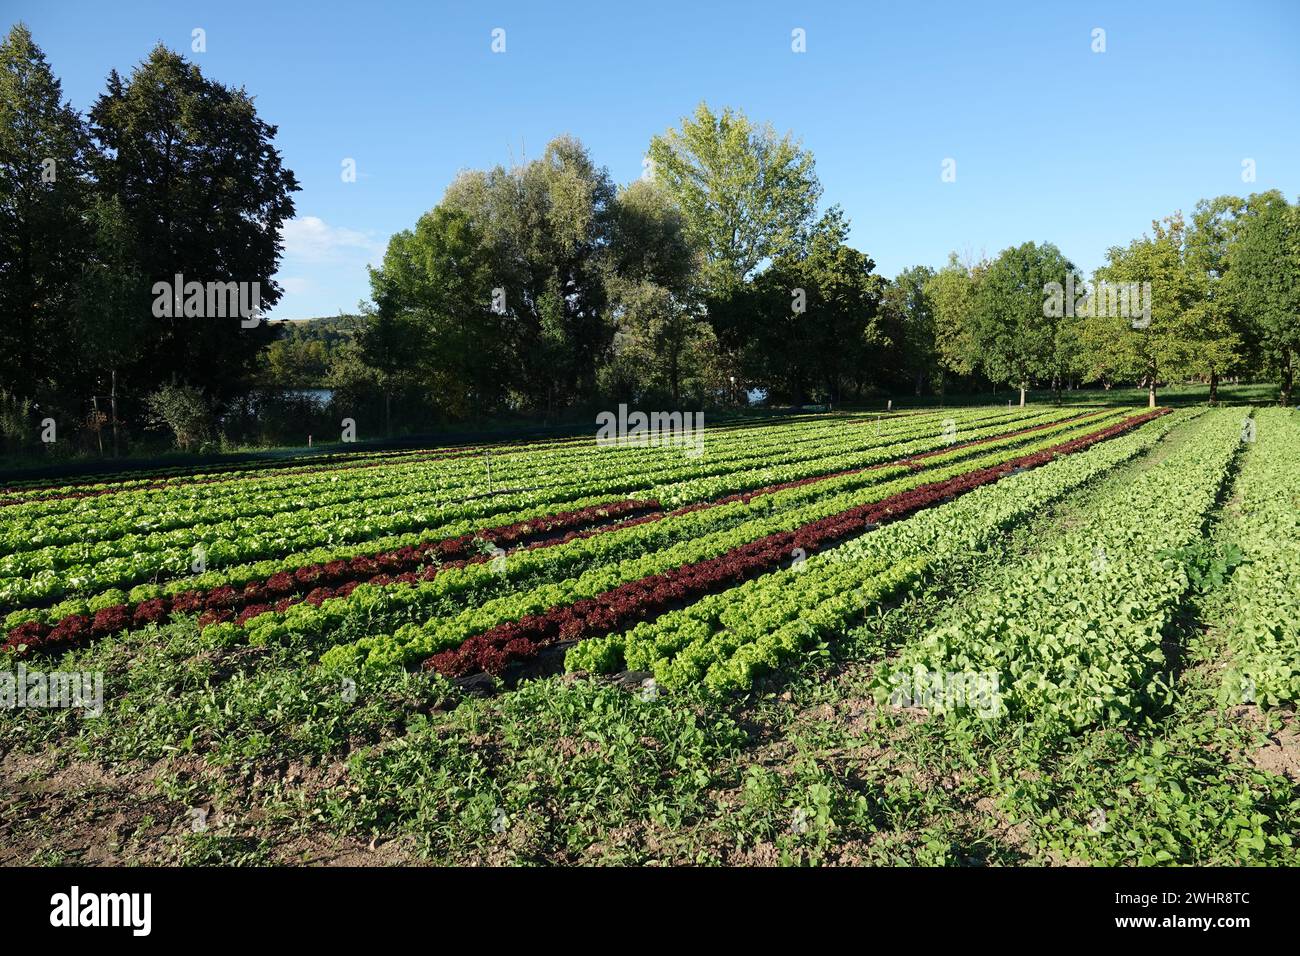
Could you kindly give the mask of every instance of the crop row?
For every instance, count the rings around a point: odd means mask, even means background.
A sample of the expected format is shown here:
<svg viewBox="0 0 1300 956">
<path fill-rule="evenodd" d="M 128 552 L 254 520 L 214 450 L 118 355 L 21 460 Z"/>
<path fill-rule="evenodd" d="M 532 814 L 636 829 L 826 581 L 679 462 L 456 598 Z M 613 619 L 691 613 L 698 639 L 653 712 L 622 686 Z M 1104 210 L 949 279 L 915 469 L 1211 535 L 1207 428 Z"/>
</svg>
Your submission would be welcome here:
<svg viewBox="0 0 1300 956">
<path fill-rule="evenodd" d="M 358 468 L 309 471 L 260 483 L 245 481 L 220 485 L 187 484 L 125 498 L 81 501 L 71 506 L 56 502 L 0 513 L 0 544 L 13 556 L 0 564 L 0 572 L 43 566 L 58 568 L 67 563 L 54 549 L 67 545 L 138 539 L 180 529 L 200 538 L 205 529 L 241 521 L 248 530 L 256 530 L 258 518 L 283 522 L 296 512 L 326 518 L 331 508 L 351 508 L 360 495 L 375 512 L 399 500 L 431 506 L 481 497 L 493 489 L 568 489 L 581 496 L 594 473 L 606 480 L 624 478 L 623 493 L 661 483 L 738 471 L 755 465 L 797 461 L 870 447 L 881 442 L 864 439 L 860 431 L 834 422 L 812 422 L 774 427 L 771 432 L 742 439 L 728 434 L 711 440 L 709 462 L 695 461 L 657 449 L 631 446 L 602 450 L 601 456 L 592 456 L 590 442 L 505 455 L 488 460 L 473 456 L 435 456 L 363 465 Z M 904 418 L 889 428 L 884 442 L 937 432 L 939 428 Z M 104 557 L 122 551 L 98 549 Z"/>
<path fill-rule="evenodd" d="M 127 471 L 99 474 L 83 482 L 40 480 L 13 482 L 0 487 L 0 504 L 6 507 L 151 489 L 175 483 L 232 480 L 307 470 L 323 470 L 336 467 L 356 467 L 365 463 L 428 454 L 428 450 L 412 449 L 365 452 L 355 451 L 283 459 L 275 461 L 234 462 L 206 470 L 207 466 L 181 466 L 143 471 Z M 449 447 L 438 449 L 439 453 L 451 453 L 458 449 Z"/>
<path fill-rule="evenodd" d="M 756 676 L 775 668 L 830 637 L 923 574 L 930 574 L 957 557 L 983 549 L 994 537 L 1038 512 L 1043 506 L 1152 447 L 1185 412 L 1101 444 L 1101 434 L 1070 445 L 1086 454 L 1042 456 L 1045 467 L 1012 474 L 948 503 L 930 509 L 787 568 L 720 593 L 630 629 L 581 642 L 566 654 L 568 669 L 606 672 L 626 667 L 653 672 L 658 682 L 668 688 L 701 682 L 716 690 L 748 688 Z M 1112 436 L 1148 422 L 1153 415 L 1142 415 L 1105 430 Z"/>
<path fill-rule="evenodd" d="M 280 611 L 301 600 L 318 604 L 327 597 L 345 595 L 365 580 L 378 587 L 391 581 L 418 580 L 413 571 L 420 570 L 423 577 L 442 569 L 488 560 L 492 555 L 483 549 L 484 539 L 468 535 L 356 558 L 303 566 L 291 572 L 280 572 L 261 582 L 250 582 L 241 592 L 229 587 L 188 591 L 133 602 L 105 602 L 116 595 L 110 594 L 88 602 L 85 610 L 48 619 L 37 616 L 11 628 L 1 649 L 55 652 L 89 639 L 166 619 L 173 613 L 199 613 L 215 620 L 245 609 L 250 616 L 268 609 L 271 601 Z M 540 519 L 485 530 L 490 539 L 507 545 L 527 541 L 532 545 L 564 541 L 584 533 L 654 514 L 657 503 L 631 499 L 591 508 L 554 514 Z"/>
<path fill-rule="evenodd" d="M 243 482 L 223 489 L 198 485 L 177 486 L 165 492 L 109 501 L 84 501 L 72 506 L 49 505 L 47 514 L 37 514 L 30 508 L 0 516 L 0 541 L 13 556 L 23 552 L 50 553 L 51 548 L 76 542 L 106 542 L 132 535 L 157 534 L 178 529 L 200 529 L 245 519 L 284 517 L 297 511 L 324 514 L 330 506 L 347 505 L 363 494 L 368 504 L 378 506 L 387 499 L 408 498 L 414 493 L 427 495 L 429 503 L 456 502 L 489 492 L 488 462 L 475 458 L 468 462 L 454 460 L 386 462 L 379 471 L 354 470 L 342 475 L 331 469 L 259 485 Z M 581 482 L 597 463 L 589 445 L 558 451 L 550 450 L 494 460 L 491 488 L 554 487 Z M 645 483 L 663 474 L 667 480 L 703 473 L 701 463 L 630 447 L 599 459 L 607 475 L 635 475 Z M 773 451 L 772 441 L 788 443 L 789 435 L 777 434 L 754 446 L 717 447 L 714 465 L 743 464 Z M 808 425 L 821 447 L 850 432 L 840 429 L 840 435 L 822 435 L 823 425 Z M 21 571 L 21 561 L 34 562 L 37 554 L 11 558 L 8 563 Z"/>
<path fill-rule="evenodd" d="M 992 456 L 997 462 L 982 460 L 952 472 L 926 476 L 932 479 L 883 497 L 748 542 L 716 556 L 658 569 L 642 578 L 626 580 L 607 590 L 571 588 L 563 601 L 516 619 L 504 620 L 431 657 L 426 665 L 448 674 L 463 674 L 479 668 L 492 670 L 561 641 L 580 639 L 657 616 L 669 607 L 771 571 L 786 563 L 801 565 L 811 554 L 849 538 L 999 479 L 1016 470 L 1033 468 L 1133 426 L 1122 423 L 1030 454 Z M 439 621 L 433 630 L 438 642 L 452 644 L 459 635 Z M 408 640 L 404 649 L 407 657 L 421 642 Z"/>
<path fill-rule="evenodd" d="M 523 521 L 562 509 L 575 510 L 616 500 L 633 490 L 660 501 L 656 487 L 646 488 L 656 477 L 645 469 L 617 475 L 612 466 L 593 476 L 601 461 L 595 461 L 586 473 L 555 487 L 524 492 L 488 494 L 449 502 L 441 492 L 419 492 L 377 503 L 367 496 L 335 506 L 143 535 L 126 535 L 112 542 L 78 544 L 10 555 L 0 561 L 0 606 L 31 606 L 65 594 L 92 593 L 153 578 L 178 578 L 190 572 L 196 547 L 201 547 L 207 575 L 217 568 L 234 572 L 174 587 L 235 586 L 307 563 L 319 563 L 357 555 L 357 542 L 372 542 L 371 550 L 398 548 L 426 540 L 471 532 L 486 520 Z M 885 439 L 860 450 L 808 458 L 792 466 L 754 470 L 732 463 L 675 465 L 674 480 L 684 474 L 730 470 L 746 475 L 738 484 L 753 487 L 781 480 L 863 466 L 945 443 L 946 438 L 927 425 L 925 437 L 899 443 Z M 976 436 L 1006 429 L 1000 423 L 969 429 Z M 671 481 L 661 487 L 681 497 L 682 484 Z M 140 594 L 131 599 L 144 600 L 157 595 Z M 237 571 L 228 567 L 241 563 L 247 566 Z M 413 528 L 421 533 L 403 538 Z M 285 556 L 269 562 L 271 555 Z"/>
<path fill-rule="evenodd" d="M 1138 721 L 1167 696 L 1167 654 L 1163 644 L 1175 615 L 1190 586 L 1190 565 L 1210 512 L 1214 509 L 1241 443 L 1240 411 L 1222 410 L 1209 413 L 1181 447 L 1132 482 L 1101 499 L 1083 522 L 1048 542 L 1030 561 L 1012 567 L 951 620 L 902 652 L 897 673 L 948 672 L 997 675 L 998 713 L 1038 721 L 1041 728 L 1076 730 L 1102 721 L 1120 724 Z M 935 704 L 935 711 L 970 709 L 968 700 Z"/>
<path fill-rule="evenodd" d="M 43 499 L 54 500 L 71 496 L 125 493 L 176 484 L 250 480 L 364 466 L 388 460 L 397 462 L 404 458 L 421 458 L 433 455 L 450 457 L 470 455 L 531 453 L 548 448 L 590 447 L 590 435 L 578 435 L 510 439 L 424 448 L 338 451 L 309 456 L 204 465 L 175 466 L 138 471 L 102 472 L 80 482 L 57 481 L 46 479 L 10 482 L 0 486 L 0 505 L 33 503 Z M 801 414 L 782 417 L 774 422 L 765 420 L 724 422 L 707 426 L 710 436 L 832 420 L 824 414 Z M 937 414 L 931 411 L 909 410 L 889 413 L 889 419 L 900 420 L 913 416 Z"/>
<path fill-rule="evenodd" d="M 142 479 L 125 486 L 114 485 L 79 489 L 44 489 L 40 492 L 0 498 L 0 508 L 20 509 L 3 516 L 7 522 L 17 515 L 28 520 L 41 516 L 60 513 L 68 507 L 60 502 L 74 501 L 140 492 L 169 491 L 178 487 L 188 490 L 205 489 L 209 486 L 228 485 L 238 489 L 238 482 L 250 482 L 266 476 L 263 472 L 188 476 L 172 478 Z M 311 465 L 278 469 L 272 474 L 276 479 L 303 476 L 325 477 L 338 472 L 372 469 L 413 462 L 446 460 L 473 455 L 472 451 L 440 451 L 436 452 L 408 452 L 369 457 L 359 460 L 325 461 Z"/>
<path fill-rule="evenodd" d="M 571 527 L 563 536 L 538 538 L 536 528 L 555 524 L 551 517 L 513 526 L 502 532 L 491 529 L 453 540 L 456 545 L 473 540 L 483 551 L 476 558 L 456 564 L 481 563 L 499 552 L 504 566 L 506 549 L 517 545 L 531 550 L 562 545 L 578 539 L 615 533 L 596 542 L 549 553 L 527 562 L 512 561 L 509 578 L 496 574 L 486 580 L 498 590 L 518 590 L 525 581 L 530 586 L 564 578 L 574 567 L 609 561 L 613 556 L 632 557 L 678 542 L 735 526 L 754 515 L 767 515 L 816 502 L 821 513 L 857 502 L 859 490 L 930 467 L 947 466 L 982 453 L 991 461 L 1001 460 L 1001 450 L 1024 444 L 1032 433 L 1044 447 L 1061 434 L 1082 433 L 1099 422 L 1121 416 L 1118 412 L 1059 424 L 1025 429 L 883 464 L 783 482 L 665 511 L 657 502 L 632 499 L 617 503 L 617 522 L 601 522 L 598 527 Z M 450 569 L 442 542 L 403 549 L 404 563 L 387 556 L 386 572 L 420 572 L 418 578 L 426 581 Z M 386 574 L 377 577 L 334 579 L 335 594 L 319 586 L 311 593 L 311 604 L 348 592 L 360 582 L 377 586 L 415 584 L 410 574 L 394 580 Z M 244 623 L 270 610 L 267 606 L 245 606 L 236 623 Z M 753 508 L 724 508 L 732 504 L 745 505 L 765 496 L 776 496 Z M 402 604 L 406 613 L 414 613 L 420 605 L 418 600 Z M 448 595 L 446 580 L 432 590 L 442 597 Z M 286 598 L 275 605 L 279 613 L 295 601 Z M 430 553 L 439 561 L 437 566 L 424 566 Z M 643 526 L 662 521 L 662 525 L 651 529 Z M 586 510 L 604 514 L 604 508 Z M 294 577 L 304 578 L 301 568 Z"/>
<path fill-rule="evenodd" d="M 1230 665 L 1223 682 L 1224 699 L 1236 703 L 1252 700 L 1264 707 L 1300 703 L 1300 493 L 1295 482 L 1296 466 L 1300 459 L 1300 418 L 1291 410 L 1271 409 L 1258 412 L 1256 428 L 1237 483 L 1239 513 L 1233 525 L 1233 539 L 1242 561 L 1230 580 L 1227 637 Z"/>
<path fill-rule="evenodd" d="M 363 484 L 372 492 L 414 469 L 435 480 L 440 487 L 482 481 L 490 460 L 497 484 L 504 485 L 545 468 L 562 469 L 582 465 L 590 456 L 592 438 L 477 449 L 467 448 L 366 456 L 354 461 L 303 465 L 264 472 L 244 472 L 232 478 L 219 474 L 156 482 L 143 482 L 130 487 L 69 490 L 62 494 L 86 496 L 98 500 L 34 500 L 15 510 L 0 511 L 0 529 L 6 529 L 20 517 L 30 526 L 33 520 L 47 515 L 101 517 L 105 506 L 115 513 L 145 516 L 158 509 L 179 510 L 198 505 L 255 505 L 273 499 L 286 506 L 285 496 L 315 498 L 298 492 L 331 493 Z M 747 452 L 789 446 L 791 435 L 828 435 L 843 434 L 846 417 L 781 423 L 756 433 L 749 429 L 707 428 L 708 444 L 722 455 L 738 450 Z M 651 460 L 645 447 L 630 445 L 615 450 L 627 452 L 624 458 Z M 903 427 L 913 416 L 901 416 L 886 423 L 890 428 Z M 118 495 L 104 502 L 100 491 Z"/>
<path fill-rule="evenodd" d="M 239 592 L 227 586 L 118 603 L 107 594 L 64 616 L 35 616 L 10 628 L 7 646 L 53 651 L 130 626 L 141 626 L 174 613 L 201 612 L 201 624 L 235 617 L 240 626 L 269 611 L 282 612 L 302 601 L 318 606 L 329 598 L 346 597 L 362 582 L 376 587 L 414 585 L 466 565 L 484 563 L 495 553 L 489 548 L 550 547 L 612 531 L 620 532 L 666 518 L 673 528 L 642 529 L 588 550 L 551 553 L 528 574 L 512 573 L 508 580 L 499 575 L 484 576 L 481 569 L 475 592 L 491 586 L 537 584 L 563 577 L 578 561 L 609 560 L 614 551 L 625 557 L 740 523 L 745 513 L 738 508 L 705 517 L 682 518 L 691 513 L 790 491 L 765 507 L 769 511 L 848 491 L 932 465 L 954 462 L 980 452 L 1022 444 L 1032 435 L 1045 442 L 1054 436 L 1076 433 L 1122 414 L 1115 412 L 1021 430 L 918 455 L 887 467 L 883 466 L 771 486 L 666 513 L 656 502 L 632 499 L 573 512 L 566 512 L 453 538 L 353 558 L 303 566 L 247 585 Z M 401 604 L 404 613 L 414 614 L 424 598 L 443 600 L 449 592 L 447 580 Z"/>
<path fill-rule="evenodd" d="M 837 477 L 707 509 L 687 508 L 652 524 L 645 523 L 537 552 L 514 553 L 496 569 L 479 565 L 451 569 L 413 586 L 381 588 L 360 586 L 345 599 L 327 600 L 318 607 L 296 606 L 246 622 L 253 642 L 281 641 L 290 638 L 337 642 L 361 634 L 353 643 L 333 648 L 324 657 L 333 662 L 356 660 L 370 664 L 405 663 L 458 644 L 473 635 L 509 621 L 594 596 L 645 577 L 720 557 L 754 541 L 843 517 L 868 502 L 897 497 L 921 485 L 947 482 L 976 470 L 996 467 L 1018 452 L 1004 448 L 992 454 L 947 464 L 940 458 L 932 459 L 934 470 L 917 473 L 908 465 Z M 392 633 L 374 633 L 377 627 L 408 620 Z M 970 450 L 952 453 L 954 458 L 968 459 Z M 1053 437 L 1042 440 L 1041 447 L 1052 446 Z"/>
</svg>

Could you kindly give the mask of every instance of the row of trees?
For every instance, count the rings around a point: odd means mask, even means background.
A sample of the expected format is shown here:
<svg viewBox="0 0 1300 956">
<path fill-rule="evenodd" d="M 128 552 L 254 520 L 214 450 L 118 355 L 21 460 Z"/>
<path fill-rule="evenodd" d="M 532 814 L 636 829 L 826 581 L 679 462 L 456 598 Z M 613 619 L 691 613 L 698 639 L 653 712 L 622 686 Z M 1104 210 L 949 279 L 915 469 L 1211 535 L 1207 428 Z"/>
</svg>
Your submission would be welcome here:
<svg viewBox="0 0 1300 956">
<path fill-rule="evenodd" d="M 1189 224 L 1177 212 L 1125 247 L 1113 247 L 1090 281 L 1053 243 L 1024 243 L 989 259 L 907 269 L 890 282 L 875 273 L 872 258 L 848 245 L 848 221 L 836 205 L 817 215 L 822 192 L 812 155 L 793 141 L 734 112 L 702 106 L 679 127 L 651 140 L 645 178 L 618 189 L 574 138 L 558 138 L 531 164 L 462 174 L 416 228 L 393 237 L 382 266 L 372 272 L 373 302 L 361 338 L 360 365 L 380 370 L 384 392 L 434 389 L 423 397 L 459 416 L 515 405 L 550 410 L 602 399 L 701 404 L 759 387 L 777 402 L 846 401 L 907 388 L 918 394 L 998 386 L 1063 389 L 1085 384 L 1141 383 L 1155 405 L 1160 382 L 1207 381 L 1213 401 L 1224 376 L 1275 377 L 1288 403 L 1300 341 L 1300 210 L 1277 191 L 1200 201 Z"/>
<path fill-rule="evenodd" d="M 1300 352 L 1300 209 L 1275 190 L 1243 198 L 1224 196 L 1199 202 L 1189 224 L 1179 212 L 1153 224 L 1152 232 L 1122 247 L 1112 247 L 1090 283 L 1054 245 L 1029 243 L 1005 250 L 994 259 L 962 264 L 955 256 L 937 273 L 909 269 L 895 284 L 915 291 L 906 307 L 914 326 L 933 328 L 933 352 L 923 353 L 930 374 L 941 386 L 946 373 L 981 373 L 991 381 L 1021 388 L 1046 383 L 1059 390 L 1065 383 L 1140 383 L 1146 387 L 1153 406 L 1160 382 L 1196 380 L 1209 383 L 1211 402 L 1224 376 L 1272 377 L 1279 382 L 1281 402 L 1290 404 L 1296 359 Z"/>
<path fill-rule="evenodd" d="M 85 118 L 72 109 L 27 29 L 19 24 L 0 47 L 0 379 L 0 431 L 30 436 L 38 419 L 135 426 L 160 418 L 190 437 L 221 427 L 243 437 L 301 440 L 310 409 L 274 403 L 266 394 L 317 384 L 332 387 L 338 412 L 389 430 L 508 414 L 574 414 L 624 401 L 648 407 L 697 407 L 738 402 L 753 388 L 777 402 L 853 402 L 873 395 L 1020 388 L 1144 382 L 1154 403 L 1161 381 L 1274 376 L 1289 403 L 1300 336 L 1300 209 L 1277 192 L 1201 201 L 1188 223 L 1176 213 L 1127 246 L 1112 248 L 1089 284 L 1055 244 L 1029 242 L 988 259 L 909 268 L 890 281 L 849 240 L 849 223 L 839 206 L 825 207 L 813 155 L 789 135 L 706 104 L 649 143 L 644 177 L 620 187 L 573 136 L 558 137 L 533 161 L 462 173 L 415 226 L 392 237 L 359 316 L 295 328 L 156 308 L 155 283 L 188 280 L 257 283 L 263 309 L 275 306 L 282 223 L 293 214 L 297 182 L 273 145 L 275 129 L 258 118 L 249 94 L 206 79 L 195 65 L 159 45 L 125 80 L 115 72 Z M 284 435 L 266 435 L 258 420 L 285 422 Z"/>
<path fill-rule="evenodd" d="M 812 155 L 791 139 L 730 110 L 717 112 L 702 104 L 693 116 L 650 143 L 646 176 L 619 188 L 572 136 L 553 140 L 540 158 L 514 167 L 462 173 L 414 228 L 392 237 L 381 267 L 371 271 L 372 300 L 358 342 L 357 369 L 371 369 L 382 392 L 437 405 L 453 416 L 470 416 L 504 408 L 558 409 L 615 401 L 705 404 L 736 400 L 749 388 L 760 388 L 777 401 L 856 398 L 898 379 L 902 329 L 890 329 L 884 305 L 889 283 L 876 274 L 870 257 L 848 245 L 849 224 L 838 206 L 817 214 L 822 191 Z"/>
<path fill-rule="evenodd" d="M 274 306 L 282 292 L 273 279 L 281 254 L 281 225 L 294 214 L 292 194 L 299 186 L 272 144 L 276 129 L 258 118 L 249 94 L 206 79 L 197 67 L 160 45 L 125 78 L 114 71 L 85 118 L 63 100 L 61 86 L 27 28 L 18 23 L 0 45 L 0 357 L 0 410 L 6 431 L 34 432 L 31 419 L 53 418 L 60 423 L 140 422 L 147 415 L 147 398 L 165 385 L 192 389 L 212 408 L 233 399 L 245 388 L 274 332 L 265 323 L 249 328 L 236 317 L 195 319 L 182 313 L 156 314 L 154 284 L 175 280 L 256 284 L 263 310 Z"/>
</svg>

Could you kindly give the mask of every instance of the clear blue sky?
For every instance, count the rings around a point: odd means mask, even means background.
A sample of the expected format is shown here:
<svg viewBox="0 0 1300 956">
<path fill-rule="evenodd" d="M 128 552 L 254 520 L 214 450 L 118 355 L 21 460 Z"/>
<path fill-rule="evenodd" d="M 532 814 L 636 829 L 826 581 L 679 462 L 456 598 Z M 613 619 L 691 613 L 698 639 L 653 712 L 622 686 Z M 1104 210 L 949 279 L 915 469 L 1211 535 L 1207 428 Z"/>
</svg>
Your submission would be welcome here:
<svg viewBox="0 0 1300 956">
<path fill-rule="evenodd" d="M 351 310 L 368 291 L 365 263 L 378 260 L 388 237 L 434 205 L 456 172 L 538 155 L 552 135 L 575 133 L 620 184 L 637 178 L 650 135 L 673 124 L 703 99 L 792 131 L 814 152 L 827 203 L 841 203 L 853 223 L 852 239 L 888 276 L 916 262 L 940 266 L 950 250 L 974 254 L 1029 240 L 1052 241 L 1086 271 L 1102 263 L 1107 247 L 1137 237 L 1155 219 L 1214 195 L 1276 188 L 1300 194 L 1300 0 L 1210 3 L 898 3 L 526 2 L 83 2 L 6 0 L 3 20 L 28 23 L 76 108 L 88 109 L 112 66 L 126 73 L 159 40 L 195 59 L 208 75 L 252 92 L 264 119 L 279 126 L 278 145 L 303 184 L 280 278 L 288 290 L 275 317 L 296 318 Z M 806 30 L 807 53 L 791 52 L 791 29 Z M 191 30 L 206 30 L 207 52 L 191 53 Z M 357 160 L 357 182 L 340 181 L 344 157 Z M 491 53 L 491 30 L 506 30 L 506 53 Z M 941 162 L 956 159 L 957 182 L 941 183 Z M 1092 53 L 1092 30 L 1106 30 L 1106 52 Z M 1257 182 L 1242 182 L 1244 158 L 1256 160 Z"/>
</svg>

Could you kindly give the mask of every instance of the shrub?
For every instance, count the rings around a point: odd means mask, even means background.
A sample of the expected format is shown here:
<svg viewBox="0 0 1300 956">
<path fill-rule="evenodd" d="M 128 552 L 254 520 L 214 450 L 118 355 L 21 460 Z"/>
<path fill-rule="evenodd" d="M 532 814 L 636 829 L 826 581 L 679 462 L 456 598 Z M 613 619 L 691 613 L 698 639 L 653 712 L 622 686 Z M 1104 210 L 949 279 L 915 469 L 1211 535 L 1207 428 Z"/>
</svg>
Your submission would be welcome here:
<svg viewBox="0 0 1300 956">
<path fill-rule="evenodd" d="M 212 430 L 212 417 L 210 408 L 201 391 L 190 386 L 164 385 L 145 399 L 147 423 L 151 427 L 171 430 L 178 448 L 188 450 L 208 441 Z"/>
</svg>

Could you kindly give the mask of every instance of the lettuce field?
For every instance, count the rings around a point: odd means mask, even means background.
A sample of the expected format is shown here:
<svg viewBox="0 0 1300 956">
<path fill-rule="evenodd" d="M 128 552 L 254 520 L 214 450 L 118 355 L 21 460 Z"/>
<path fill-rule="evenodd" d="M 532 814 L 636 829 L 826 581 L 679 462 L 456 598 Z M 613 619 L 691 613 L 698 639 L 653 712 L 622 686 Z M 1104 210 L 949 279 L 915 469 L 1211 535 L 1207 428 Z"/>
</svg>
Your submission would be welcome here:
<svg viewBox="0 0 1300 956">
<path fill-rule="evenodd" d="M 1300 740 L 1293 713 L 1300 691 L 1300 412 L 1283 408 L 1043 406 L 813 414 L 709 424 L 693 446 L 573 437 L 476 446 L 348 453 L 5 485 L 0 491 L 0 669 L 10 675 L 0 716 L 0 855 L 9 863 L 309 864 L 533 863 L 1037 865 L 1294 864 L 1300 861 Z"/>
</svg>

